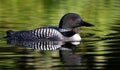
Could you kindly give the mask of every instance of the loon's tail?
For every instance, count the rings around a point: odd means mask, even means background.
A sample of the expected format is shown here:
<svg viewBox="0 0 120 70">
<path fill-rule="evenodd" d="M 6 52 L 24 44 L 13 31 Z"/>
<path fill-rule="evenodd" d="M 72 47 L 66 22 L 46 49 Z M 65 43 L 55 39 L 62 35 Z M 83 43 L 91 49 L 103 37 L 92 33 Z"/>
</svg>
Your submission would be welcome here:
<svg viewBox="0 0 120 70">
<path fill-rule="evenodd" d="M 6 36 L 2 38 L 7 38 L 11 37 L 11 35 L 15 33 L 15 32 L 11 30 L 7 30 L 9 31 L 6 31 Z"/>
</svg>

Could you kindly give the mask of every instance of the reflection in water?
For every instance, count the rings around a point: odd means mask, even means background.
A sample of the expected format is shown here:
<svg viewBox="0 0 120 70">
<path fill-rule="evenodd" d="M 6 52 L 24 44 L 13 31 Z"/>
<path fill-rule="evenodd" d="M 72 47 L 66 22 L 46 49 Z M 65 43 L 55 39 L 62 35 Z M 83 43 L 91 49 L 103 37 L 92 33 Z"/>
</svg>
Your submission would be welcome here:
<svg viewBox="0 0 120 70">
<path fill-rule="evenodd" d="M 10 39 L 6 39 L 8 45 L 9 44 L 13 45 L 11 44 L 15 45 L 29 47 L 34 49 L 43 50 L 64 50 L 75 49 L 77 44 L 78 45 L 81 43 L 79 42 L 67 42 L 59 41 L 45 40 L 40 40 L 32 41 L 20 40 Z"/>
<path fill-rule="evenodd" d="M 65 69 L 69 69 L 67 70 L 72 69 L 80 69 L 81 65 L 80 67 L 82 59 L 82 55 L 74 54 L 76 53 L 72 51 L 74 50 L 66 50 L 68 51 L 64 50 L 60 50 L 59 53 L 60 51 L 60 58 L 63 63 L 64 64 L 60 67 L 63 67 Z"/>
<path fill-rule="evenodd" d="M 59 57 L 60 57 L 60 60 L 63 64 L 62 65 L 55 65 L 55 66 L 53 66 L 53 68 L 59 68 L 60 67 L 60 68 L 63 68 L 63 70 L 69 70 L 69 69 L 72 69 L 75 70 L 75 69 L 80 69 L 81 66 L 80 66 L 81 65 L 82 57 L 83 57 L 83 55 L 76 54 L 75 52 L 78 46 L 78 44 L 76 45 L 74 41 L 74 45 L 73 42 L 66 42 L 64 45 L 62 45 L 63 48 L 59 50 Z M 78 43 L 78 42 L 77 42 Z"/>
<path fill-rule="evenodd" d="M 77 49 L 77 45 L 81 44 L 79 43 L 81 42 L 64 42 L 64 43 L 60 41 L 50 41 L 46 40 L 40 41 L 25 41 L 7 39 L 6 42 L 7 40 L 7 44 L 12 44 L 24 47 L 29 47 L 34 49 L 43 50 L 57 50 L 58 48 L 60 61 L 64 64 L 60 65 L 55 65 L 51 67 L 55 68 L 58 67 L 62 67 L 64 69 L 69 69 L 67 70 L 72 69 L 80 69 L 81 61 L 82 61 L 81 58 L 82 60 L 82 55 L 75 54 L 75 50 Z M 30 63 L 27 61 L 32 59 L 32 61 L 34 61 L 33 59 L 41 60 L 41 58 L 38 58 L 30 56 L 29 57 L 27 56 L 21 56 L 23 57 L 19 57 L 18 61 L 17 59 L 17 64 L 19 67 L 19 69 L 30 69 L 28 68 L 32 69 L 36 69 L 37 68 L 33 66 L 35 65 L 30 66 L 24 63 Z M 27 50 L 23 51 L 25 50 L 21 50 L 21 52 L 27 53 Z M 38 67 L 41 68 L 41 67 L 42 66 Z"/>
<path fill-rule="evenodd" d="M 49 41 L 45 40 L 39 41 L 31 41 L 21 40 L 7 39 L 7 43 L 10 44 L 14 44 L 15 45 L 29 47 L 34 49 L 43 50 L 56 50 L 62 46 L 60 45 L 64 44 L 60 41 Z"/>
<path fill-rule="evenodd" d="M 107 69 L 115 69 L 113 70 L 117 69 L 116 70 L 120 69 L 120 63 L 119 65 L 120 61 L 120 21 L 117 21 L 114 26 L 111 27 L 111 30 L 115 31 L 115 33 L 111 33 L 106 36 L 103 40 L 105 40 L 107 44 L 105 45 L 110 49 L 108 49 L 104 51 L 108 51 L 111 53 L 104 55 L 107 59 L 107 63 L 106 61 L 107 66 L 106 64 Z"/>
</svg>

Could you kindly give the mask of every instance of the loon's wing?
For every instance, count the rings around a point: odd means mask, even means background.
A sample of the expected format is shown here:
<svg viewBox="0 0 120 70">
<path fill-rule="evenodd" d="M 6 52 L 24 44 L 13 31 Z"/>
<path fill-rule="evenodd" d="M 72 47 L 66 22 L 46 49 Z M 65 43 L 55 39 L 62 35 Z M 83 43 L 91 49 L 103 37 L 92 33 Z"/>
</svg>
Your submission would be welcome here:
<svg viewBox="0 0 120 70">
<path fill-rule="evenodd" d="M 24 31 L 20 31 L 16 32 L 10 31 L 12 32 L 11 34 L 8 30 L 7 33 L 6 39 L 7 38 L 16 39 L 29 40 L 40 39 L 44 38 L 45 39 L 54 39 L 52 40 L 56 39 L 54 40 L 62 39 L 62 35 L 59 31 L 57 28 L 56 30 L 57 26 L 56 28 L 52 27 L 41 27 L 43 28 L 38 28 L 34 30 Z"/>
<path fill-rule="evenodd" d="M 38 28 L 34 30 L 32 30 L 32 34 L 34 34 L 34 37 L 39 38 L 44 38 L 56 40 L 64 38 L 62 37 L 64 36 L 60 33 L 59 28 L 55 27 L 41 27 L 43 28 Z"/>
</svg>

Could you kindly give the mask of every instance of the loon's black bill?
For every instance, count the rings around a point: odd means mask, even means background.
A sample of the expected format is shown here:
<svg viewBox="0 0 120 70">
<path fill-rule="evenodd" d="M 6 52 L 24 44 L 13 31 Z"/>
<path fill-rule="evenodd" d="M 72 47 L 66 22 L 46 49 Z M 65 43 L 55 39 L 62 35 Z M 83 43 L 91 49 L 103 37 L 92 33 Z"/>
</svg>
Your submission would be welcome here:
<svg viewBox="0 0 120 70">
<path fill-rule="evenodd" d="M 94 26 L 94 25 L 84 21 L 83 20 L 81 26 Z"/>
</svg>

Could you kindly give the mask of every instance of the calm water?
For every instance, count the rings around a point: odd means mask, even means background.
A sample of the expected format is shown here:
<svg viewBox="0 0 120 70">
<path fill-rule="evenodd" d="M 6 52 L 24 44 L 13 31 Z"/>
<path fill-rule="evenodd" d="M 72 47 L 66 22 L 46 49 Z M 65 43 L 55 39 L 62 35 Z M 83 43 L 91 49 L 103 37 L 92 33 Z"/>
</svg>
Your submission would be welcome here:
<svg viewBox="0 0 120 70">
<path fill-rule="evenodd" d="M 0 70 L 52 70 L 71 70 L 69 69 L 76 70 L 74 69 L 83 70 L 91 70 L 98 69 L 102 70 L 106 69 L 111 70 L 109 69 L 119 70 L 120 68 L 120 38 L 120 0 L 0 0 Z M 58 42 L 46 43 L 46 41 L 44 45 L 38 45 L 44 47 L 47 44 L 52 47 L 53 46 L 61 47 L 61 46 L 66 48 L 66 47 L 70 50 L 64 51 L 66 50 L 45 51 L 43 51 L 35 47 L 39 47 L 34 45 L 37 43 L 43 44 L 40 42 L 31 42 L 27 45 L 26 42 L 21 42 L 19 43 L 15 41 L 6 41 L 1 37 L 5 36 L 5 32 L 10 29 L 15 31 L 22 30 L 29 30 L 41 27 L 42 26 L 49 26 L 49 25 L 53 26 L 57 26 L 61 17 L 68 12 L 72 12 L 80 14 L 83 19 L 88 22 L 95 25 L 94 27 L 81 27 L 82 31 L 81 30 L 82 42 L 78 45 L 74 45 L 70 43 L 64 43 Z M 28 46 L 30 47 L 25 47 L 23 46 Z M 17 44 L 18 46 L 14 45 Z M 34 47 L 30 48 L 32 46 Z"/>
</svg>

